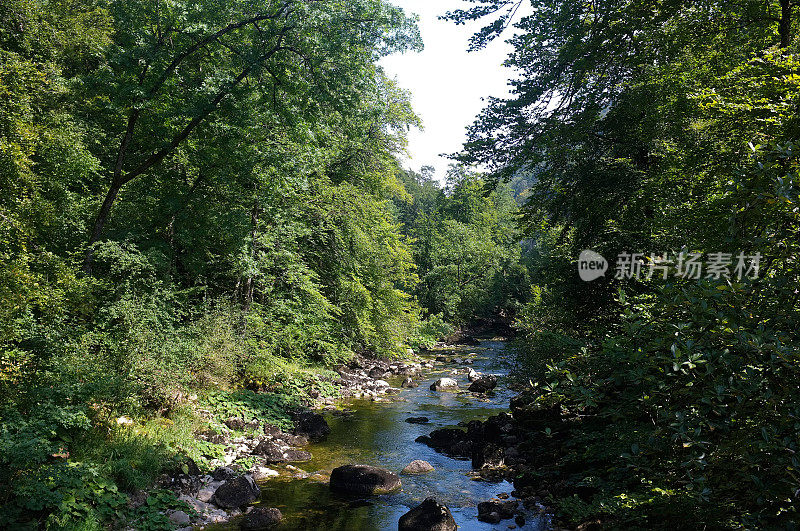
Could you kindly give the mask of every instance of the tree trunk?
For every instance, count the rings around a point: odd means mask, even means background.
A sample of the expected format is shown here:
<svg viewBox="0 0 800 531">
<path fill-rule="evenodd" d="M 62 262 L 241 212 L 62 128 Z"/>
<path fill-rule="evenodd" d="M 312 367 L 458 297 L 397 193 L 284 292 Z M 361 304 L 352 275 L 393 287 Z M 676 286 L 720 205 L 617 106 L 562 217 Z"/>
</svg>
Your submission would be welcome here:
<svg viewBox="0 0 800 531">
<path fill-rule="evenodd" d="M 121 180 L 115 179 L 108 191 L 94 224 L 84 259 L 83 269 L 87 276 L 91 274 L 94 250 L 93 245 L 99 240 L 106 222 L 109 216 L 113 204 L 122 187 L 123 183 Z"/>
<path fill-rule="evenodd" d="M 791 10 L 793 6 L 791 0 L 780 0 L 781 8 L 781 17 L 779 23 L 780 47 L 783 49 L 788 47 L 791 42 L 791 27 L 792 23 L 791 16 Z"/>
<path fill-rule="evenodd" d="M 250 250 L 251 258 L 255 260 L 258 248 L 257 245 L 258 227 L 259 213 L 259 204 L 257 199 L 255 199 L 251 214 L 251 223 L 252 227 L 251 232 L 251 248 Z M 253 300 L 254 286 L 254 280 L 252 274 L 246 278 L 244 285 L 244 308 L 246 311 L 250 309 Z"/>
</svg>

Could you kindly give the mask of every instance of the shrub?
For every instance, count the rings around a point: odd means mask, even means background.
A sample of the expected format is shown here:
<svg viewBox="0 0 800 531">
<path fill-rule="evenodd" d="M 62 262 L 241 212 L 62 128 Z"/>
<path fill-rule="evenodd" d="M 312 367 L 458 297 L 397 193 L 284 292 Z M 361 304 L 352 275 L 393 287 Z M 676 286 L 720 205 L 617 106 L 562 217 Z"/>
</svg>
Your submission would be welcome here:
<svg viewBox="0 0 800 531">
<path fill-rule="evenodd" d="M 420 348 L 418 347 L 430 348 L 439 340 L 449 335 L 453 332 L 453 327 L 449 324 L 445 322 L 441 313 L 437 314 L 430 314 L 424 320 L 420 321 L 415 334 L 409 338 L 408 343 L 412 348 Z"/>
</svg>

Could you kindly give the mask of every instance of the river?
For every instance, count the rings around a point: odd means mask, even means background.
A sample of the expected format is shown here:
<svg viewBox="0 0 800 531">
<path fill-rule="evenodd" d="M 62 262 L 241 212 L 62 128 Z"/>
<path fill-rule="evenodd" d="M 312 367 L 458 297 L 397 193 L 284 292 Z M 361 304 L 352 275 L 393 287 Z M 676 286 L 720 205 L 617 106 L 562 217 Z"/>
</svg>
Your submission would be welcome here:
<svg viewBox="0 0 800 531">
<path fill-rule="evenodd" d="M 477 521 L 477 503 L 515 490 L 509 481 L 490 482 L 479 479 L 473 474 L 470 461 L 450 458 L 414 440 L 419 436 L 441 427 L 454 427 L 461 421 L 481 420 L 507 409 L 513 393 L 507 386 L 507 376 L 513 364 L 513 355 L 504 341 L 488 340 L 479 346 L 453 351 L 438 351 L 430 356 L 464 357 L 474 352 L 472 367 L 479 372 L 499 375 L 499 384 L 492 397 L 480 398 L 464 390 L 469 384 L 463 365 L 447 363 L 416 377 L 420 387 L 402 390 L 399 394 L 377 402 L 355 399 L 342 402 L 347 414 L 329 413 L 326 417 L 332 430 L 326 441 L 310 445 L 313 460 L 297 464 L 292 477 L 286 474 L 262 483 L 262 506 L 279 508 L 285 517 L 280 529 L 361 531 L 396 529 L 399 517 L 431 495 L 449 507 L 461 530 L 509 529 L 515 522 L 509 519 L 494 525 Z M 422 459 L 432 464 L 436 471 L 422 476 L 402 476 L 403 490 L 393 495 L 364 498 L 350 498 L 330 492 L 326 477 L 334 467 L 350 463 L 375 465 L 399 472 L 413 459 Z M 463 391 L 457 392 L 435 392 L 428 389 L 431 383 L 441 376 L 455 377 Z M 547 529 L 547 520 L 530 513 L 524 529 Z M 431 421 L 423 425 L 406 423 L 405 418 L 427 416 Z M 398 388 L 402 377 L 388 381 Z M 453 368 L 461 369 L 457 375 L 450 374 Z"/>
</svg>

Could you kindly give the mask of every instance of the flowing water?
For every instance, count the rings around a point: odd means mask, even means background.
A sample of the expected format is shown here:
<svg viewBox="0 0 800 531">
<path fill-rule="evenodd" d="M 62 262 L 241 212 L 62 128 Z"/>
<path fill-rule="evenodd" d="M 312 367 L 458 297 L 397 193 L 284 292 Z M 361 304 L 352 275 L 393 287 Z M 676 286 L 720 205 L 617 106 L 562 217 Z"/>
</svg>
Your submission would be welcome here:
<svg viewBox="0 0 800 531">
<path fill-rule="evenodd" d="M 495 394 L 488 398 L 479 398 L 464 390 L 469 384 L 463 369 L 456 375 L 449 374 L 453 368 L 464 369 L 465 365 L 449 364 L 418 376 L 419 388 L 407 389 L 385 401 L 351 400 L 344 403 L 350 414 L 330 414 L 326 416 L 332 430 L 326 441 L 309 446 L 314 459 L 295 465 L 310 476 L 306 478 L 292 477 L 275 478 L 262 484 L 262 505 L 280 509 L 285 517 L 280 529 L 348 531 L 396 529 L 399 517 L 431 495 L 449 508 L 461 530 L 507 529 L 515 524 L 512 519 L 493 525 L 477 521 L 477 503 L 514 490 L 508 481 L 492 482 L 480 480 L 472 473 L 471 461 L 452 459 L 414 440 L 418 437 L 440 427 L 452 427 L 463 421 L 481 420 L 507 409 L 513 392 L 505 385 L 512 361 L 511 354 L 502 341 L 483 341 L 480 346 L 457 351 L 437 352 L 437 356 L 462 357 L 471 352 L 476 353 L 471 366 L 479 372 L 497 374 L 500 378 Z M 326 477 L 334 467 L 350 463 L 376 465 L 399 473 L 413 459 L 422 459 L 432 464 L 436 471 L 422 476 L 402 476 L 403 490 L 393 495 L 364 498 L 342 496 L 329 490 Z M 443 375 L 459 380 L 462 392 L 435 392 L 428 389 L 431 383 Z M 546 529 L 546 519 L 529 514 L 524 529 Z M 405 418 L 427 416 L 431 421 L 423 425 L 406 423 Z M 399 387 L 400 379 L 389 380 L 393 386 Z"/>
</svg>

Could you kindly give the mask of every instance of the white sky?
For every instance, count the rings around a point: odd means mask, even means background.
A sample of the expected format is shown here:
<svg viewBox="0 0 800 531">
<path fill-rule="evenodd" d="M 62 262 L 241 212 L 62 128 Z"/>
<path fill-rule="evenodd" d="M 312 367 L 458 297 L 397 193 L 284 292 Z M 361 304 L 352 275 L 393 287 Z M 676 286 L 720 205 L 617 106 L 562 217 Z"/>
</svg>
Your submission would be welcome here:
<svg viewBox="0 0 800 531">
<path fill-rule="evenodd" d="M 423 121 L 424 131 L 412 130 L 409 136 L 409 158 L 403 165 L 417 171 L 422 165 L 430 165 L 437 169 L 437 177 L 441 180 L 450 161 L 438 155 L 459 152 L 465 139 L 466 128 L 486 104 L 481 99 L 490 96 L 504 97 L 508 94 L 507 81 L 513 72 L 501 66 L 511 48 L 504 41 L 507 36 L 495 40 L 487 48 L 477 52 L 467 53 L 468 39 L 482 24 L 457 25 L 452 22 L 437 19 L 447 11 L 471 5 L 461 0 L 392 0 L 393 4 L 403 8 L 406 12 L 419 15 L 419 24 L 425 48 L 422 53 L 397 54 L 383 59 L 381 63 L 389 75 L 397 78 L 400 86 L 411 91 L 414 108 Z"/>
</svg>

